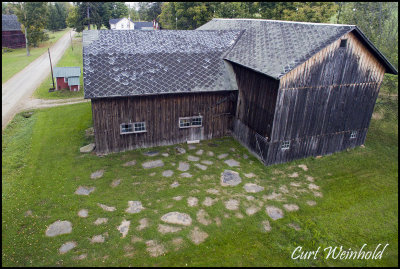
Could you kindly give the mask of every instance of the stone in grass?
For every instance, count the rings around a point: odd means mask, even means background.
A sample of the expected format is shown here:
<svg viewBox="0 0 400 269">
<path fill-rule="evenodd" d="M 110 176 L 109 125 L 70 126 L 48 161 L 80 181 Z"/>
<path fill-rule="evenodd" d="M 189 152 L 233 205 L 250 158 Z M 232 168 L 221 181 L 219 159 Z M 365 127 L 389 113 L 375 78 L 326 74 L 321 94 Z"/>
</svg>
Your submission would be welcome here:
<svg viewBox="0 0 400 269">
<path fill-rule="evenodd" d="M 158 227 L 158 231 L 163 234 L 170 233 L 174 233 L 179 231 L 182 230 L 182 227 L 177 227 L 161 224 L 159 224 Z"/>
<path fill-rule="evenodd" d="M 303 169 L 304 171 L 308 171 L 308 167 L 306 165 L 302 164 L 301 164 L 299 165 L 298 166 L 298 167 Z"/>
<path fill-rule="evenodd" d="M 181 173 L 180 176 L 184 178 L 189 178 L 193 176 L 189 173 Z"/>
<path fill-rule="evenodd" d="M 125 167 L 127 167 L 136 165 L 136 160 L 132 160 L 132 161 L 127 162 L 122 165 Z"/>
<path fill-rule="evenodd" d="M 283 211 L 280 209 L 276 207 L 272 206 L 267 206 L 266 208 L 266 212 L 270 218 L 271 217 L 273 220 L 277 220 L 280 219 L 284 217 Z"/>
<path fill-rule="evenodd" d="M 82 209 L 78 212 L 78 216 L 84 218 L 88 217 L 88 210 L 86 209 Z"/>
<path fill-rule="evenodd" d="M 213 199 L 209 197 L 206 197 L 202 204 L 203 204 L 203 205 L 208 207 L 213 205 L 218 199 L 219 198 Z"/>
<path fill-rule="evenodd" d="M 108 222 L 108 218 L 99 218 L 93 223 L 96 225 L 104 224 Z"/>
<path fill-rule="evenodd" d="M 122 179 L 117 179 L 113 180 L 111 184 L 109 185 L 114 188 L 118 186 L 120 184 L 121 180 Z"/>
<path fill-rule="evenodd" d="M 212 161 L 206 160 L 202 160 L 201 163 L 208 165 L 212 165 L 214 163 Z"/>
<path fill-rule="evenodd" d="M 96 171 L 92 173 L 90 177 L 92 178 L 90 179 L 97 179 L 102 177 L 104 173 L 104 170 L 102 169 L 97 171 Z"/>
<path fill-rule="evenodd" d="M 309 189 L 312 190 L 319 190 L 319 186 L 316 185 L 312 183 L 311 182 L 308 186 Z"/>
<path fill-rule="evenodd" d="M 313 191 L 314 196 L 317 197 L 323 197 L 323 194 L 322 193 L 317 191 Z"/>
<path fill-rule="evenodd" d="M 77 243 L 73 241 L 70 241 L 65 243 L 59 248 L 59 252 L 60 254 L 64 254 L 66 253 L 77 246 Z"/>
<path fill-rule="evenodd" d="M 213 157 L 214 155 L 215 154 L 211 151 L 208 151 L 207 154 L 208 156 Z"/>
<path fill-rule="evenodd" d="M 107 206 L 103 204 L 97 203 L 98 206 L 102 208 L 102 209 L 106 211 L 111 212 L 116 210 L 116 208 L 114 207 Z"/>
<path fill-rule="evenodd" d="M 93 236 L 90 240 L 91 243 L 104 243 L 105 239 L 105 236 L 101 235 L 97 235 Z"/>
<path fill-rule="evenodd" d="M 317 201 L 309 200 L 305 202 L 310 206 L 314 206 L 318 203 L 315 202 Z"/>
<path fill-rule="evenodd" d="M 307 180 L 310 182 L 314 182 L 314 178 L 311 176 L 307 176 L 306 179 Z"/>
<path fill-rule="evenodd" d="M 210 221 L 210 216 L 208 214 L 204 209 L 200 209 L 197 213 L 196 215 L 197 219 L 198 222 L 204 225 L 208 225 L 212 223 L 211 219 Z"/>
<path fill-rule="evenodd" d="M 189 144 L 188 147 L 189 151 L 190 150 L 196 149 L 196 146 L 194 145 Z"/>
<path fill-rule="evenodd" d="M 208 234 L 206 232 L 202 231 L 196 226 L 191 232 L 190 234 L 190 238 L 194 244 L 198 245 L 205 241 L 208 236 Z"/>
<path fill-rule="evenodd" d="M 214 219 L 217 226 L 221 226 L 221 219 L 219 217 L 215 217 L 215 219 Z"/>
<path fill-rule="evenodd" d="M 206 192 L 212 194 L 218 195 L 219 194 L 219 190 L 215 189 L 207 189 Z"/>
<path fill-rule="evenodd" d="M 77 190 L 76 189 L 75 194 L 80 195 L 88 195 L 95 190 L 95 187 L 92 187 L 88 188 L 90 187 L 79 186 Z"/>
<path fill-rule="evenodd" d="M 139 231 L 144 229 L 148 227 L 149 227 L 149 219 L 147 218 L 142 218 L 144 219 L 139 220 L 139 225 L 136 229 Z"/>
<path fill-rule="evenodd" d="M 175 181 L 170 185 L 171 188 L 175 188 L 179 186 L 180 185 L 179 182 Z"/>
<path fill-rule="evenodd" d="M 186 152 L 186 150 L 184 148 L 180 147 L 176 147 L 176 150 L 178 154 L 185 154 Z"/>
<path fill-rule="evenodd" d="M 202 155 L 204 151 L 204 150 L 201 149 L 199 150 L 194 154 L 198 155 Z"/>
<path fill-rule="evenodd" d="M 241 183 L 241 179 L 238 172 L 237 172 L 230 170 L 226 170 L 222 173 L 221 174 L 221 185 L 224 186 L 235 186 Z"/>
<path fill-rule="evenodd" d="M 264 190 L 264 187 L 258 185 L 253 183 L 247 183 L 244 186 L 244 190 L 245 188 L 246 192 L 252 193 L 256 193 L 260 192 Z"/>
<path fill-rule="evenodd" d="M 162 160 L 153 160 L 155 161 L 150 161 L 142 163 L 142 167 L 146 169 L 154 168 L 159 167 L 165 166 L 164 165 L 164 164 Z"/>
<path fill-rule="evenodd" d="M 283 186 L 280 186 L 279 190 L 281 191 L 279 192 L 285 193 L 289 193 L 289 191 L 286 185 L 282 185 Z"/>
<path fill-rule="evenodd" d="M 187 171 L 188 169 L 189 171 L 189 167 L 190 167 L 188 163 L 184 162 L 179 162 L 178 170 L 179 170 L 183 172 Z"/>
<path fill-rule="evenodd" d="M 249 173 L 247 174 L 243 174 L 248 178 L 252 178 L 256 176 L 254 173 Z"/>
<path fill-rule="evenodd" d="M 177 224 L 187 226 L 191 225 L 192 221 L 191 217 L 187 214 L 186 213 L 174 212 L 169 212 L 161 217 L 161 220 L 167 223 L 172 224 Z"/>
<path fill-rule="evenodd" d="M 144 152 L 143 155 L 152 157 L 153 156 L 157 156 L 159 153 L 159 151 L 147 151 L 149 152 Z"/>
<path fill-rule="evenodd" d="M 175 200 L 178 201 L 182 200 L 183 196 L 178 196 L 171 198 Z"/>
<path fill-rule="evenodd" d="M 264 220 L 263 222 L 262 220 L 263 231 L 268 232 L 272 229 L 271 228 L 270 224 L 268 220 Z"/>
<path fill-rule="evenodd" d="M 80 152 L 83 153 L 88 153 L 92 152 L 95 148 L 95 144 L 93 143 L 91 143 L 87 145 L 80 148 Z"/>
<path fill-rule="evenodd" d="M 129 230 L 130 222 L 131 221 L 127 221 L 124 219 L 120 225 L 120 226 L 117 227 L 118 231 L 122 234 L 122 238 L 125 238 Z"/>
<path fill-rule="evenodd" d="M 195 156 L 189 155 L 187 159 L 190 161 L 199 161 L 200 159 L 200 158 Z"/>
<path fill-rule="evenodd" d="M 188 205 L 191 207 L 197 206 L 198 202 L 198 198 L 194 197 L 189 197 L 187 200 Z"/>
<path fill-rule="evenodd" d="M 94 136 L 94 127 L 89 127 L 89 128 L 85 130 L 85 135 L 88 137 Z"/>
<path fill-rule="evenodd" d="M 171 177 L 173 175 L 173 171 L 171 170 L 167 170 L 162 172 L 162 176 L 167 177 Z"/>
<path fill-rule="evenodd" d="M 254 206 L 250 206 L 250 207 L 246 209 L 246 214 L 250 216 L 255 214 L 256 213 L 261 209 L 259 208 Z"/>
<path fill-rule="evenodd" d="M 225 205 L 226 209 L 231 210 L 237 210 L 239 207 L 239 201 L 234 199 L 231 199 L 227 201 L 226 200 Z"/>
<path fill-rule="evenodd" d="M 142 242 L 143 240 L 141 237 L 133 236 L 132 235 L 131 242 L 132 243 Z"/>
<path fill-rule="evenodd" d="M 193 165 L 195 165 L 195 166 L 204 171 L 205 170 L 207 169 L 207 166 L 200 164 L 197 163 Z"/>
<path fill-rule="evenodd" d="M 168 157 L 170 155 L 167 153 L 162 153 L 161 155 L 165 157 Z"/>
<path fill-rule="evenodd" d="M 63 234 L 68 234 L 72 232 L 72 226 L 71 222 L 67 221 L 62 221 L 58 220 L 52 224 L 47 228 L 45 234 L 47 235 L 45 236 L 52 237 L 57 236 Z"/>
<path fill-rule="evenodd" d="M 252 196 L 246 196 L 246 198 L 248 201 L 252 201 L 256 199 Z"/>
<path fill-rule="evenodd" d="M 240 166 L 240 163 L 233 159 L 228 159 L 230 160 L 225 160 L 224 162 L 231 167 L 236 167 Z"/>
<path fill-rule="evenodd" d="M 283 207 L 284 207 L 286 211 L 291 212 L 291 211 L 295 211 L 299 210 L 299 206 L 295 204 L 284 204 Z"/>
<path fill-rule="evenodd" d="M 148 175 L 150 176 L 155 176 L 156 174 L 157 173 L 153 172 Z"/>
<path fill-rule="evenodd" d="M 141 205 L 143 204 L 139 201 L 128 201 L 128 207 L 125 211 L 125 212 L 130 213 L 138 213 L 140 212 L 145 208 Z"/>
<path fill-rule="evenodd" d="M 299 176 L 297 172 L 295 172 L 289 175 L 288 176 L 288 177 L 293 178 L 297 178 Z"/>
<path fill-rule="evenodd" d="M 228 155 L 229 154 L 226 153 L 218 155 L 218 159 L 222 159 L 227 157 Z"/>
<path fill-rule="evenodd" d="M 82 260 L 87 258 L 87 254 L 85 253 L 82 254 L 78 256 L 73 257 L 73 260 Z"/>
<path fill-rule="evenodd" d="M 297 182 L 291 182 L 290 185 L 294 187 L 300 187 L 301 185 L 301 183 Z"/>
<path fill-rule="evenodd" d="M 290 223 L 289 225 L 288 223 L 288 226 L 296 230 L 296 231 L 300 231 L 301 229 L 299 225 L 294 223 Z"/>
<path fill-rule="evenodd" d="M 242 219 L 245 217 L 241 214 L 242 213 L 237 212 L 235 213 L 235 217 Z"/>
<path fill-rule="evenodd" d="M 148 240 L 147 242 L 146 240 L 147 251 L 148 251 L 150 256 L 153 257 L 157 257 L 164 254 L 166 252 L 164 246 L 156 241 L 157 240 Z"/>
</svg>

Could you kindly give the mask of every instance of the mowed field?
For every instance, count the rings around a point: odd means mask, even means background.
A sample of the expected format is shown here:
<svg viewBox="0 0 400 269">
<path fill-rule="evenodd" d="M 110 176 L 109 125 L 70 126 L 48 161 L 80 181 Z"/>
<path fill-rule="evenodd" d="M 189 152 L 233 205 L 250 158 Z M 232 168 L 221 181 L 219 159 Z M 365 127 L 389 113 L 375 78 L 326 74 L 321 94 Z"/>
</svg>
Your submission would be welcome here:
<svg viewBox="0 0 400 269">
<path fill-rule="evenodd" d="M 172 146 L 136 150 L 99 157 L 93 154 L 81 154 L 78 149 L 94 140 L 84 132 L 92 123 L 90 103 L 36 110 L 33 114 L 19 113 L 2 133 L 2 266 L 398 266 L 398 106 L 396 101 L 382 107 L 378 105 L 369 130 L 365 146 L 318 158 L 313 157 L 284 164 L 265 167 L 232 137 L 202 141 L 192 149 L 185 144 L 177 145 L 185 149 L 186 153 L 181 154 Z M 374 251 L 378 244 L 388 245 L 380 259 L 327 259 L 323 249 L 330 246 L 358 251 L 365 243 L 364 250 Z M 167 212 L 180 212 L 190 215 L 191 225 L 168 224 L 160 219 Z M 52 237 L 46 236 L 46 229 L 58 220 L 72 223 L 72 232 Z M 242 182 L 234 187 L 221 187 L 220 176 L 226 169 L 238 172 Z M 298 245 L 305 251 L 314 251 L 322 247 L 315 259 L 292 259 L 291 255 Z M 283 218 L 274 220 L 266 213 L 266 208 L 271 206 L 282 209 Z M 128 213 L 129 201 L 139 201 L 143 208 L 138 213 Z M 263 187 L 262 191 L 254 193 L 245 191 L 244 185 L 250 183 Z M 69 241 L 76 246 L 64 254 L 60 254 L 60 247 Z M 142 164 L 157 160 L 162 161 L 162 166 L 145 169 Z M 95 188 L 88 196 L 74 193 L 80 187 Z M 118 229 L 128 222 L 130 227 L 125 236 Z M 100 170 L 104 173 L 97 179 L 91 179 L 91 174 Z M 78 211 L 87 209 L 88 217 L 78 217 Z M 107 212 L 100 205 L 105 205 L 116 210 Z M 231 167 L 228 160 L 236 161 L 240 165 Z M 158 151 L 155 156 L 144 155 L 149 151 Z M 98 226 L 99 218 L 108 220 Z"/>
</svg>

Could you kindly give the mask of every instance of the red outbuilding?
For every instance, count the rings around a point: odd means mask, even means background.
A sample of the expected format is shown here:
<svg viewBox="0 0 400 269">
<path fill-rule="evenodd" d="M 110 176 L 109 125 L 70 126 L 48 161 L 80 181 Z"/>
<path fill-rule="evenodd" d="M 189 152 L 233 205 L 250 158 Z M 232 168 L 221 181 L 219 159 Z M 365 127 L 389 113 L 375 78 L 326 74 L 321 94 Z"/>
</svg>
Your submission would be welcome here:
<svg viewBox="0 0 400 269">
<path fill-rule="evenodd" d="M 56 90 L 68 89 L 71 91 L 79 91 L 80 89 L 80 78 L 81 72 L 80 67 L 55 67 L 53 70 L 53 77 L 56 78 Z"/>
</svg>

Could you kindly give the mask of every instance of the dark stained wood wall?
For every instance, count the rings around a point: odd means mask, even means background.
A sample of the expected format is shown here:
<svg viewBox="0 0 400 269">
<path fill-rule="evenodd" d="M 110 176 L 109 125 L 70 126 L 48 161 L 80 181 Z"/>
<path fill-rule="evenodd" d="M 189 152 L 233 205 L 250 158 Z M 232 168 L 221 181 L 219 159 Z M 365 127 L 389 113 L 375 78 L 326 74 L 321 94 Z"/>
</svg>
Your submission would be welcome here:
<svg viewBox="0 0 400 269">
<path fill-rule="evenodd" d="M 166 94 L 162 95 L 113 98 L 92 99 L 92 112 L 94 125 L 96 146 L 96 152 L 101 153 L 118 152 L 137 148 L 176 144 L 199 138 L 204 139 L 209 139 L 224 136 L 230 134 L 232 119 L 235 113 L 235 108 L 237 95 L 237 91 L 227 91 L 225 92 L 190 93 L 184 94 Z M 120 124 L 130 122 L 146 121 L 147 133 L 127 134 L 120 135 Z M 203 126 L 200 128 L 179 128 L 178 121 L 180 117 L 186 117 L 199 115 L 203 115 Z"/>
</svg>

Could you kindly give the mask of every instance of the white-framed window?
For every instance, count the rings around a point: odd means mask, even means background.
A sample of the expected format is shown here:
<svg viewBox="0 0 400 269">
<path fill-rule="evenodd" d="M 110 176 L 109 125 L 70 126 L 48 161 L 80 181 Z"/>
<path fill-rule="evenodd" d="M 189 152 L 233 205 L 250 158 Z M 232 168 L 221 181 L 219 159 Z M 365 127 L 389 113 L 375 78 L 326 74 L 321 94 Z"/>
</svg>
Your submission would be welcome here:
<svg viewBox="0 0 400 269">
<path fill-rule="evenodd" d="M 138 133 L 147 132 L 146 127 L 146 126 L 145 122 L 135 122 L 134 125 L 134 133 Z"/>
<path fill-rule="evenodd" d="M 120 134 L 126 134 L 133 133 L 133 123 L 124 123 L 120 124 Z"/>
<path fill-rule="evenodd" d="M 146 132 L 147 132 L 146 127 L 146 123 L 144 122 L 135 122 L 133 123 L 124 123 L 120 124 L 120 134 L 141 133 Z"/>
<path fill-rule="evenodd" d="M 201 127 L 202 125 L 202 116 L 194 116 L 192 117 L 180 117 L 179 120 L 179 128 L 184 128 L 197 127 Z"/>
<path fill-rule="evenodd" d="M 357 136 L 357 131 L 352 131 L 350 135 L 350 139 L 355 139 Z"/>
<path fill-rule="evenodd" d="M 286 150 L 290 148 L 290 140 L 286 140 L 288 141 L 283 141 L 281 145 L 281 150 Z"/>
</svg>

